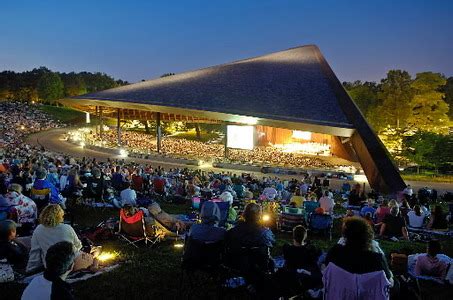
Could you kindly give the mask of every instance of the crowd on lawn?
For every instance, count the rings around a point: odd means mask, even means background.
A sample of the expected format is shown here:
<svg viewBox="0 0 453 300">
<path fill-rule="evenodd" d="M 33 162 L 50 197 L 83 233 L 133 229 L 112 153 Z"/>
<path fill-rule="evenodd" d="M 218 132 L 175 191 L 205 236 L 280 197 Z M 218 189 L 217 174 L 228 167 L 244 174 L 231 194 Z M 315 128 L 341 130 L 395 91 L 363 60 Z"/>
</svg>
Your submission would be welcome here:
<svg viewBox="0 0 453 300">
<path fill-rule="evenodd" d="M 451 220 L 438 204 L 431 212 L 426 191 L 416 195 L 409 185 L 397 199 L 387 199 L 375 192 L 365 193 L 359 184 L 344 183 L 340 191 L 331 191 L 328 178 L 307 176 L 303 179 L 281 180 L 276 177 L 257 178 L 248 174 L 237 175 L 228 173 L 220 174 L 201 170 L 156 168 L 149 165 L 109 160 L 103 163 L 94 159 L 72 157 L 24 144 L 21 138 L 11 138 L 2 148 L 0 155 L 0 258 L 5 258 L 16 272 L 26 274 L 44 270 L 43 274 L 34 278 L 24 291 L 22 299 L 72 299 L 70 287 L 65 281 L 66 276 L 73 271 L 98 268 L 97 253 L 79 236 L 72 226 L 63 222 L 65 213 L 71 214 L 77 200 L 82 199 L 115 206 L 125 218 L 133 218 L 137 214 L 145 216 L 147 226 L 159 224 L 177 235 L 186 234 L 184 258 L 189 268 L 212 263 L 208 260 L 222 253 L 220 260 L 230 270 L 234 270 L 243 277 L 249 292 L 257 296 L 275 298 L 305 293 L 315 297 L 317 290 L 324 287 L 330 299 L 345 297 L 344 285 L 349 286 L 349 291 L 360 289 L 360 281 L 367 282 L 367 295 L 388 295 L 388 288 L 395 297 L 400 292 L 400 283 L 391 271 L 387 259 L 375 238 L 409 239 L 408 226 L 447 230 Z M 334 217 L 334 206 L 339 204 L 339 199 L 345 199 L 347 212 L 342 218 L 342 238 L 326 254 L 309 242 L 307 230 L 311 224 L 294 226 L 293 241 L 282 248 L 284 263 L 278 267 L 269 250 L 276 245 L 274 234 L 264 221 L 263 210 L 271 204 L 296 208 L 306 208 L 308 203 L 314 203 L 313 215 Z M 434 239 L 427 244 L 427 252 L 416 259 L 415 274 L 430 276 L 445 280 L 451 273 L 449 264 L 440 259 L 440 242 Z M 187 202 L 195 199 L 202 201 L 199 216 L 196 220 L 182 219 L 161 210 L 159 201 Z M 22 114 L 40 116 L 35 119 L 26 118 L 17 113 L 16 117 L 27 128 L 49 128 L 60 126 L 34 110 L 32 106 L 20 105 Z M 215 251 L 201 257 L 191 250 L 197 243 L 203 245 L 218 245 Z M 22 128 L 10 122 L 4 124 L 3 130 L 23 138 Z M 2 115 L 12 113 L 14 105 L 1 103 Z M 226 202 L 226 214 L 221 211 Z"/>
<path fill-rule="evenodd" d="M 176 138 L 170 136 L 162 138 L 162 153 L 179 157 L 188 157 L 193 159 L 210 160 L 218 162 L 232 162 L 248 164 L 269 165 L 274 165 L 297 168 L 306 168 L 335 169 L 339 167 L 334 165 L 328 161 L 311 155 L 307 155 L 300 153 L 293 153 L 285 152 L 281 149 L 273 147 L 257 146 L 252 150 L 228 149 L 228 159 L 224 158 L 224 144 L 213 143 L 182 139 Z M 151 135 L 140 132 L 132 131 L 121 131 L 121 143 L 123 147 L 131 152 L 138 153 L 149 153 L 149 151 L 157 151 L 157 146 L 155 140 Z M 111 147 L 118 147 L 118 135 L 116 130 L 108 130 L 103 132 L 102 139 L 100 134 L 93 133 L 86 135 L 86 143 L 101 144 Z"/>
</svg>

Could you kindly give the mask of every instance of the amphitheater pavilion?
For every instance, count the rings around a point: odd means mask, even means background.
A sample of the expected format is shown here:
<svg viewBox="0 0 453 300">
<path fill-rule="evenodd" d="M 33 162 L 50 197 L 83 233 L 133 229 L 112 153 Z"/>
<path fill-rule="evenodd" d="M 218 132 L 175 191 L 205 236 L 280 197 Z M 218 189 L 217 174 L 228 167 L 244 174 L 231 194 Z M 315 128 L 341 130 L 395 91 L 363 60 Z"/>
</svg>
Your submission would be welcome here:
<svg viewBox="0 0 453 300">
<path fill-rule="evenodd" d="M 391 193 L 404 190 L 405 184 L 382 143 L 346 92 L 316 45 L 308 45 L 257 57 L 137 83 L 97 92 L 60 100 L 65 105 L 103 117 L 112 117 L 120 119 L 151 120 L 157 121 L 157 148 L 159 152 L 161 143 L 160 128 L 161 122 L 176 121 L 195 123 L 214 123 L 244 125 L 252 125 L 268 135 L 268 140 L 273 141 L 288 138 L 288 132 L 295 131 L 310 132 L 329 144 L 335 156 L 360 163 L 371 187 L 383 193 Z"/>
</svg>

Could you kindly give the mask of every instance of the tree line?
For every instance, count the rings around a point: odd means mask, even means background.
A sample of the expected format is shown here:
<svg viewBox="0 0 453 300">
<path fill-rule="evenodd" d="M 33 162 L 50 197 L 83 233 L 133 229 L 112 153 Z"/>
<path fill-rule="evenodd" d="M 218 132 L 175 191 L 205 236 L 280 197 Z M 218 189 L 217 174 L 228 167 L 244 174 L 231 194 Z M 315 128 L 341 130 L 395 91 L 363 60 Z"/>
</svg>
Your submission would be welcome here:
<svg viewBox="0 0 453 300">
<path fill-rule="evenodd" d="M 128 81 L 116 80 L 112 77 L 104 73 L 98 72 L 93 73 L 89 72 L 81 72 L 77 73 L 73 72 L 68 73 L 54 72 L 45 67 L 41 67 L 28 71 L 21 72 L 7 71 L 0 72 L 0 99 L 14 100 L 19 101 L 35 101 L 50 102 L 59 98 L 75 96 L 128 84 Z"/>
<path fill-rule="evenodd" d="M 451 132 L 453 117 L 453 77 L 447 78 L 440 73 L 428 72 L 417 73 L 414 78 L 405 70 L 390 70 L 385 77 L 379 83 L 358 81 L 352 82 L 344 82 L 343 85 L 362 113 L 379 136 L 395 160 L 400 164 L 415 163 L 421 166 L 451 169 L 453 168 L 453 136 Z"/>
</svg>

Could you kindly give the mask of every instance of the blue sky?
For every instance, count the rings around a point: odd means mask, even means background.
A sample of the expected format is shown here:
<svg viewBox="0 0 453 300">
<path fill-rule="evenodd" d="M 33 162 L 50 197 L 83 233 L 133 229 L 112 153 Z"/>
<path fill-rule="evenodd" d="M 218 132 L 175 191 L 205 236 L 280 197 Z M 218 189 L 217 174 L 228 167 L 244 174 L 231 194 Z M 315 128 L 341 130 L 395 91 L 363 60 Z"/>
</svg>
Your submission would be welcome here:
<svg viewBox="0 0 453 300">
<path fill-rule="evenodd" d="M 168 72 L 181 72 L 282 50 L 299 45 L 312 44 L 318 45 L 340 80 L 380 80 L 389 69 L 402 68 L 413 74 L 422 71 L 435 71 L 453 77 L 453 1 L 447 0 L 422 1 L 418 0 L 334 1 L 283 0 L 277 1 L 256 0 L 204 1 L 138 1 L 94 0 L 90 1 L 0 0 L 0 70 L 12 70 L 21 71 L 40 66 L 46 66 L 57 71 L 101 71 L 132 82 L 153 78 Z"/>
</svg>

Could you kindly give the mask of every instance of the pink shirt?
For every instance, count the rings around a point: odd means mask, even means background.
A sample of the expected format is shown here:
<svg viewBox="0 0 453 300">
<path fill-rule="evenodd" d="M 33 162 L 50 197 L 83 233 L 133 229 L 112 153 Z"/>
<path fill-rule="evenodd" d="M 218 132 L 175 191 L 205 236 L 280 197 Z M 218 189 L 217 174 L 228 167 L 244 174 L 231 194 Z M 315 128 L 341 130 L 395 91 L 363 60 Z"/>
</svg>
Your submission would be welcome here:
<svg viewBox="0 0 453 300">
<path fill-rule="evenodd" d="M 415 270 L 416 275 L 428 276 L 440 278 L 444 278 L 448 267 L 447 263 L 440 260 L 436 257 L 432 257 L 426 254 L 418 256 L 416 263 Z"/>
<path fill-rule="evenodd" d="M 384 207 L 382 206 L 378 208 L 376 212 L 377 223 L 381 223 L 386 215 L 390 214 L 390 208 L 388 207 Z"/>
</svg>

